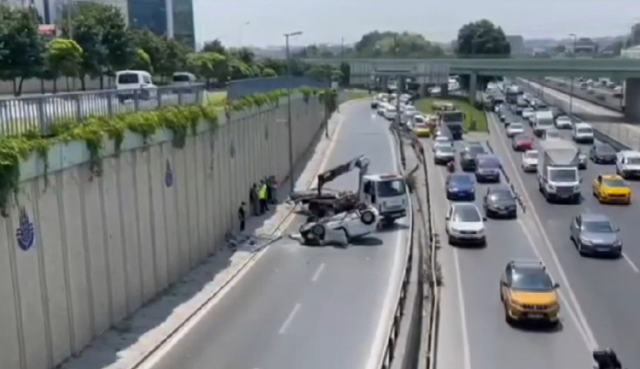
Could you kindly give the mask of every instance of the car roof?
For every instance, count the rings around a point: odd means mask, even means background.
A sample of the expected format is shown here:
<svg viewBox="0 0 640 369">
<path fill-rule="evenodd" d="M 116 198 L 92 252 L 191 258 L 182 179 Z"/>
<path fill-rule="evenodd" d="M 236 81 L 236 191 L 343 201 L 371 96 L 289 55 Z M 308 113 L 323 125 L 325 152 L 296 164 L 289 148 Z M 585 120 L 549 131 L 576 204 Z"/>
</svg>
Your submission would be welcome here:
<svg viewBox="0 0 640 369">
<path fill-rule="evenodd" d="M 494 159 L 499 160 L 498 156 L 494 154 L 490 153 L 483 153 L 485 154 L 480 154 L 476 157 L 479 159 Z"/>
<path fill-rule="evenodd" d="M 588 213 L 582 213 L 581 216 L 583 222 L 586 221 L 605 221 L 610 222 L 610 220 L 607 216 L 602 214 Z"/>
<path fill-rule="evenodd" d="M 451 204 L 452 209 L 456 210 L 457 209 L 474 209 L 479 212 L 479 210 L 476 204 L 471 202 L 457 202 Z"/>
<path fill-rule="evenodd" d="M 546 267 L 542 261 L 534 259 L 523 259 L 519 260 L 512 260 L 507 263 L 510 265 L 514 271 L 523 270 L 537 270 L 546 272 Z"/>
<path fill-rule="evenodd" d="M 619 154 L 625 157 L 640 157 L 640 152 L 631 150 L 626 150 L 624 151 L 620 151 Z"/>
<path fill-rule="evenodd" d="M 603 179 L 608 180 L 616 180 L 623 179 L 622 177 L 616 174 L 603 174 L 605 175 L 601 175 Z"/>
<path fill-rule="evenodd" d="M 465 173 L 453 173 L 448 176 L 452 179 L 461 178 L 468 178 L 473 179 L 473 177 L 471 174 Z"/>
<path fill-rule="evenodd" d="M 508 186 L 503 184 L 499 184 L 499 185 L 490 186 L 488 189 L 489 193 L 499 192 L 503 192 L 506 191 L 511 192 L 511 188 Z"/>
<path fill-rule="evenodd" d="M 578 128 L 592 128 L 590 127 L 592 126 L 587 123 L 581 122 L 577 122 L 579 123 L 575 123 L 575 127 Z"/>
</svg>

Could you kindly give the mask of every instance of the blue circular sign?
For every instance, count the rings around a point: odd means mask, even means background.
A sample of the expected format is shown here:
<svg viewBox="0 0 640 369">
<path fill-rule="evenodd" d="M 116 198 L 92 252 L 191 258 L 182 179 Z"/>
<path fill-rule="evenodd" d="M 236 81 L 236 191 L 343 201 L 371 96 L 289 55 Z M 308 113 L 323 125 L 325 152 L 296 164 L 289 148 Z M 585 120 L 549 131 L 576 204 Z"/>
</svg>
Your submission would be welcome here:
<svg viewBox="0 0 640 369">
<path fill-rule="evenodd" d="M 27 251 L 34 245 L 35 241 L 35 233 L 34 226 L 29 217 L 25 208 L 23 206 L 20 210 L 19 225 L 16 231 L 16 238 L 18 245 L 23 251 Z"/>
<path fill-rule="evenodd" d="M 165 180 L 165 184 L 168 188 L 172 186 L 174 181 L 174 177 L 169 160 L 167 159 L 166 163 Z"/>
</svg>

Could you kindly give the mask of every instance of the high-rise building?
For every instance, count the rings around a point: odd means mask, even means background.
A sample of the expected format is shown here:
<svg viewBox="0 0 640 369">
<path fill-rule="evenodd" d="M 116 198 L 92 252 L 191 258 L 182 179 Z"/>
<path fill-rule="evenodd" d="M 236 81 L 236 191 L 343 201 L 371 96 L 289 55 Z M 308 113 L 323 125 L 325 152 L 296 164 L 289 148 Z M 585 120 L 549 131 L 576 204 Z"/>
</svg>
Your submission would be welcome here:
<svg viewBox="0 0 640 369">
<path fill-rule="evenodd" d="M 128 21 L 128 17 L 127 0 L 0 0 L 0 3 L 7 4 L 13 6 L 31 6 L 37 9 L 42 24 L 56 24 L 63 13 L 63 9 L 70 6 L 71 7 L 83 2 L 96 2 L 115 6 L 121 9 L 125 20 Z"/>
<path fill-rule="evenodd" d="M 146 28 L 158 35 L 166 35 L 174 38 L 195 49 L 195 36 L 193 6 L 193 0 L 129 0 L 128 7 L 129 22 L 130 26 L 137 28 Z"/>
</svg>

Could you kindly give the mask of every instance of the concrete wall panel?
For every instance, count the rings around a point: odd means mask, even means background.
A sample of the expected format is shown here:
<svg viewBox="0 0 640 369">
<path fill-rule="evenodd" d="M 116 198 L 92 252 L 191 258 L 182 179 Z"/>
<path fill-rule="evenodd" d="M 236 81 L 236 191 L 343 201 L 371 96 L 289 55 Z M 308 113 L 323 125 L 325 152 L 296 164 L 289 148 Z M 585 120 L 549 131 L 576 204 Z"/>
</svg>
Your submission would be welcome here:
<svg viewBox="0 0 640 369">
<path fill-rule="evenodd" d="M 128 304 L 126 271 L 125 254 L 126 244 L 124 241 L 124 231 L 122 226 L 120 192 L 119 180 L 120 176 L 120 158 L 116 157 L 106 158 L 103 162 L 103 173 L 101 177 L 101 193 L 103 200 L 104 208 L 107 256 L 107 261 L 109 273 L 109 282 L 110 286 L 109 293 L 110 300 L 111 322 L 117 322 L 127 316 L 128 310 L 127 308 Z"/>
<path fill-rule="evenodd" d="M 149 215 L 151 222 L 151 245 L 153 253 L 154 263 L 153 263 L 155 286 L 158 291 L 163 291 L 168 285 L 167 244 L 165 234 L 165 212 L 163 196 L 164 187 L 166 186 L 166 162 L 162 151 L 166 143 L 149 147 L 149 155 L 150 157 L 148 177 L 150 191 L 149 194 Z"/>
<path fill-rule="evenodd" d="M 0 296 L 2 296 L 0 306 L 0 348 L 0 367 L 5 368 L 20 368 L 20 351 L 23 345 L 19 340 L 19 335 L 18 313 L 16 305 L 14 282 L 17 282 L 14 276 L 15 267 L 12 254 L 15 250 L 14 241 L 15 231 L 11 225 L 11 221 L 7 219 L 0 217 Z"/>
<path fill-rule="evenodd" d="M 118 155 L 108 151 L 102 163 L 102 174 L 98 176 L 89 173 L 89 154 L 84 141 L 56 145 L 49 154 L 49 173 L 46 177 L 40 172 L 44 165 L 37 155 L 24 162 L 18 202 L 11 205 L 9 218 L 0 218 L 0 353 L 0 368 L 44 369 L 57 365 L 73 354 L 77 354 L 95 337 L 126 317 L 210 255 L 221 250 L 227 233 L 238 231 L 237 210 L 242 200 L 248 203 L 250 186 L 269 174 L 282 181 L 289 171 L 289 145 L 286 103 L 278 107 L 235 113 L 230 122 L 221 116 L 221 124 L 214 133 L 202 124 L 197 136 L 189 135 L 183 148 L 173 147 L 171 132 L 159 132 L 147 143 L 138 135 L 128 133 Z M 294 160 L 299 160 L 320 128 L 319 105 L 313 99 L 307 104 L 297 97 L 291 108 L 294 143 Z M 33 246 L 25 250 L 19 247 L 15 232 L 22 223 L 20 209 L 24 209 L 33 227 L 35 238 Z"/>
</svg>

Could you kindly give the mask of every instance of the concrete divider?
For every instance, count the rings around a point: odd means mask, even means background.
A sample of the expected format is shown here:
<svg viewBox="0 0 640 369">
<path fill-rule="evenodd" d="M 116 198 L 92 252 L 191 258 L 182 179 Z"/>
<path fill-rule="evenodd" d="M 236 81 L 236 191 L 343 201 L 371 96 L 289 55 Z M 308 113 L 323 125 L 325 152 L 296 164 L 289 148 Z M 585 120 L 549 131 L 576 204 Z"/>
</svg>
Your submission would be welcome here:
<svg viewBox="0 0 640 369">
<path fill-rule="evenodd" d="M 119 153 L 115 152 L 113 142 L 106 140 L 102 176 L 93 176 L 89 170 L 89 153 L 85 142 L 71 142 L 56 145 L 49 150 L 47 161 L 48 173 L 44 175 L 45 162 L 36 153 L 22 163 L 20 189 L 10 208 L 10 217 L 0 219 L 0 368 L 43 369 L 52 367 L 78 353 L 94 338 L 135 311 L 210 255 L 220 251 L 226 234 L 237 226 L 237 209 L 242 201 L 249 202 L 249 190 L 252 184 L 271 174 L 281 182 L 289 175 L 287 106 L 284 98 L 278 107 L 257 109 L 232 114 L 228 121 L 222 113 L 217 130 L 204 121 L 198 126 L 197 134 L 188 136 L 184 148 L 174 148 L 171 131 L 160 131 L 146 139 L 135 133 L 127 132 Z M 316 96 L 305 102 L 300 95 L 291 99 L 294 160 L 300 159 L 323 125 L 324 107 Z"/>
</svg>

